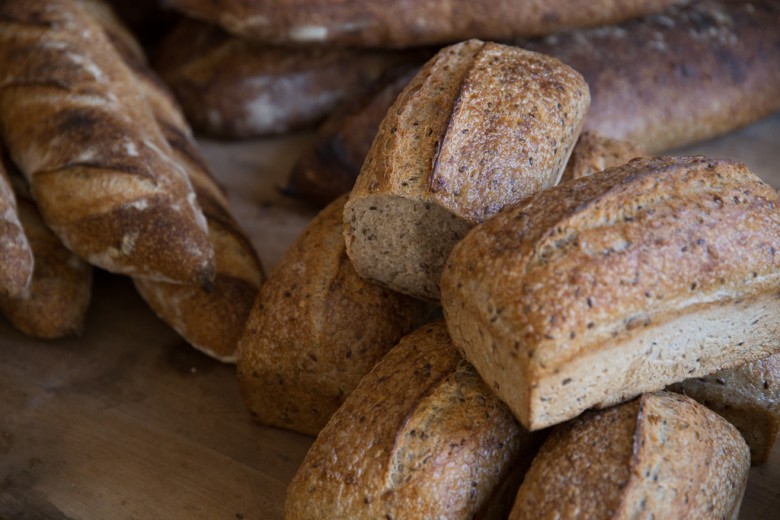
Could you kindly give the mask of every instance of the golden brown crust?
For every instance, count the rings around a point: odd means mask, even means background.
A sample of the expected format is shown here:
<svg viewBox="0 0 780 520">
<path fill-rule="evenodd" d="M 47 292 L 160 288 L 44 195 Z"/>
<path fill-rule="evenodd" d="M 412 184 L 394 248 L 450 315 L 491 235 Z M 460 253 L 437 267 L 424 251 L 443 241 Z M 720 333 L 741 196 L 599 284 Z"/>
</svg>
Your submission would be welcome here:
<svg viewBox="0 0 780 520">
<path fill-rule="evenodd" d="M 471 367 L 453 349 L 442 322 L 427 325 L 407 336 L 382 359 L 362 381 L 318 436 L 288 489 L 285 513 L 286 520 L 333 518 L 428 518 L 471 519 L 486 506 L 492 492 L 507 476 L 520 459 L 535 447 L 535 440 L 518 425 L 505 406 L 490 392 Z"/>
<path fill-rule="evenodd" d="M 260 45 L 226 34 L 217 27 L 190 20 L 183 20 L 160 45 L 155 60 L 155 68 L 175 92 L 187 116 L 197 131 L 220 138 L 248 138 L 291 131 L 312 126 L 322 120 L 342 102 L 369 89 L 385 70 L 414 58 L 419 53 L 394 51 L 311 48 L 282 48 Z"/>
<path fill-rule="evenodd" d="M 612 27 L 582 30 L 551 36 L 541 41 L 524 44 L 526 48 L 555 56 L 582 73 L 591 88 L 592 102 L 584 128 L 605 136 L 637 143 L 653 154 L 672 148 L 680 147 L 736 129 L 780 109 L 780 7 L 776 0 L 761 0 L 753 2 L 704 1 Z"/>
<path fill-rule="evenodd" d="M 249 240 L 231 215 L 226 196 L 211 175 L 177 103 L 170 92 L 148 66 L 138 44 L 111 12 L 102 10 L 106 5 L 97 0 L 89 0 L 90 12 L 99 22 L 131 70 L 145 101 L 151 108 L 158 125 L 171 148 L 171 155 L 188 175 L 208 223 L 209 238 L 216 257 L 216 275 L 208 290 L 196 284 L 177 284 L 139 278 L 134 279 L 135 286 L 156 314 L 178 332 L 194 347 L 215 358 L 227 362 L 236 362 L 238 342 L 264 276 L 260 262 Z"/>
<path fill-rule="evenodd" d="M 555 59 L 503 45 L 471 40 L 442 49 L 403 90 L 383 121 L 345 208 L 347 251 L 360 275 L 404 293 L 432 300 L 438 300 L 438 282 L 446 255 L 470 227 L 494 214 L 504 205 L 517 202 L 537 190 L 556 184 L 579 133 L 588 103 L 587 86 L 578 74 Z"/>
<path fill-rule="evenodd" d="M 262 41 L 289 44 L 316 43 L 334 43 L 357 46 L 391 47 L 449 43 L 470 38 L 497 39 L 548 34 L 574 27 L 608 24 L 662 9 L 677 0 L 602 0 L 583 3 L 575 0 L 528 0 L 521 2 L 506 0 L 492 1 L 489 5 L 465 0 L 440 0 L 423 2 L 355 0 L 253 0 L 222 0 L 217 2 L 202 0 L 165 0 L 168 4 L 194 17 L 218 23 L 231 32 Z"/>
<path fill-rule="evenodd" d="M 749 451 L 739 433 L 724 419 L 688 398 L 670 393 L 646 394 L 634 401 L 602 411 L 589 413 L 555 429 L 548 438 L 527 474 L 509 518 L 513 520 L 547 518 L 579 518 L 620 520 L 634 518 L 723 518 L 736 519 L 747 481 L 749 466 Z"/>
<path fill-rule="evenodd" d="M 646 152 L 638 145 L 627 141 L 608 138 L 589 131 L 584 131 L 580 135 L 574 148 L 561 178 L 561 182 L 591 175 L 605 169 L 622 165 L 635 158 L 646 156 Z"/>
<path fill-rule="evenodd" d="M 115 272 L 159 279 L 205 283 L 213 278 L 214 260 L 206 230 L 206 224 L 185 173 L 178 166 L 148 107 L 143 103 L 130 72 L 108 42 L 100 27 L 74 0 L 34 1 L 4 3 L 0 9 L 0 59 L 3 88 L 0 92 L 0 126 L 11 156 L 31 183 L 32 192 L 46 222 L 70 249 L 90 262 Z"/>
<path fill-rule="evenodd" d="M 20 176 L 12 180 L 17 193 L 19 216 L 34 257 L 34 271 L 29 284 L 20 294 L 12 297 L 0 297 L 0 309 L 14 327 L 28 335 L 41 338 L 52 339 L 70 335 L 79 335 L 82 331 L 87 310 L 91 299 L 92 271 L 91 266 L 70 252 L 44 223 Z"/>
<path fill-rule="evenodd" d="M 364 281 L 358 276 L 346 255 L 342 231 L 343 207 L 347 196 L 342 196 L 321 212 L 290 248 L 262 288 L 240 343 L 241 353 L 238 365 L 238 375 L 245 402 L 257 421 L 294 430 L 315 436 L 362 378 L 398 340 L 422 323 L 430 312 L 426 304 Z"/>
<path fill-rule="evenodd" d="M 16 199 L 2 159 L 0 159 L 0 260 L 0 295 L 9 297 L 18 296 L 29 284 L 33 274 L 34 264 L 33 254 L 18 215 Z"/>
<path fill-rule="evenodd" d="M 780 350 L 770 315 L 777 305 L 774 293 L 778 279 L 780 228 L 777 193 L 738 163 L 695 157 L 642 159 L 541 192 L 474 229 L 453 251 L 442 278 L 442 302 L 454 342 L 526 425 L 533 429 L 563 421 L 591 406 L 618 402 L 642 392 L 660 389 L 670 383 L 760 358 Z M 696 339 L 706 333 L 708 341 Z"/>
<path fill-rule="evenodd" d="M 720 371 L 703 377 L 693 378 L 671 386 L 670 390 L 685 394 L 713 410 L 733 424 L 742 434 L 750 448 L 752 465 L 759 465 L 767 462 L 780 430 L 780 353 L 733 369 Z"/>
</svg>

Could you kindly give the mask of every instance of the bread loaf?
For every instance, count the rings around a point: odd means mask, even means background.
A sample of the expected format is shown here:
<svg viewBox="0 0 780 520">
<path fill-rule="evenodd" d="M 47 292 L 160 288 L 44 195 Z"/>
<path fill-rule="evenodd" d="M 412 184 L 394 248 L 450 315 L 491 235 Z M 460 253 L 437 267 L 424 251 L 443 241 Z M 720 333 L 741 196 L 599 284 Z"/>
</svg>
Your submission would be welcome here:
<svg viewBox="0 0 780 520">
<path fill-rule="evenodd" d="M 641 147 L 631 142 L 608 138 L 592 132 L 585 131 L 581 133 L 567 164 L 561 179 L 561 183 L 573 179 L 588 176 L 605 169 L 622 165 L 635 158 L 647 155 Z"/>
<path fill-rule="evenodd" d="M 89 7 L 89 11 L 101 25 L 130 69 L 144 99 L 149 106 L 171 149 L 171 155 L 188 175 L 208 223 L 209 238 L 216 256 L 216 274 L 209 290 L 195 284 L 180 284 L 141 278 L 134 278 L 135 286 L 154 312 L 196 348 L 209 355 L 224 362 L 236 362 L 238 342 L 264 276 L 260 262 L 250 242 L 231 214 L 226 196 L 211 175 L 192 136 L 191 131 L 171 93 L 148 66 L 137 42 L 101 0 L 78 0 Z"/>
<path fill-rule="evenodd" d="M 455 344 L 526 427 L 533 430 L 565 421 L 589 408 L 611 405 L 645 392 L 663 389 L 666 385 L 759 359 L 780 351 L 780 301 L 776 296 L 780 273 L 780 218 L 778 194 L 741 164 L 698 157 L 641 159 L 591 176 L 570 181 L 531 197 L 477 227 L 453 249 L 441 280 L 443 310 Z"/>
<path fill-rule="evenodd" d="M 775 443 L 780 429 L 780 354 L 776 354 L 733 369 L 719 371 L 713 374 L 697 378 L 693 378 L 670 386 L 670 390 L 684 394 L 703 404 L 728 420 L 740 431 L 750 448 L 752 465 L 759 465 L 766 462 Z"/>
<path fill-rule="evenodd" d="M 241 342 L 238 375 L 245 403 L 257 421 L 315 436 L 361 379 L 399 339 L 419 326 L 430 313 L 429 305 L 365 281 L 358 276 L 346 255 L 342 230 L 345 195 L 333 202 L 314 219 L 287 252 L 262 289 L 251 313 Z"/>
<path fill-rule="evenodd" d="M 633 401 L 605 410 L 588 413 L 566 424 L 556 427 L 547 439 L 523 481 L 509 520 L 549 518 L 565 519 L 616 520 L 643 518 L 671 519 L 700 518 L 736 520 L 747 482 L 749 466 L 749 453 L 745 442 L 733 426 L 716 414 L 688 398 L 670 393 L 645 394 Z"/>
<path fill-rule="evenodd" d="M 230 32 L 262 41 L 287 44 L 333 43 L 357 46 L 415 46 L 451 42 L 473 38 L 494 39 L 547 34 L 574 27 L 607 24 L 659 10 L 676 0 L 602 0 L 587 2 L 568 0 L 499 1 L 486 4 L 464 0 L 428 0 L 421 2 L 406 2 L 398 0 L 364 0 L 360 1 L 326 0 L 288 0 L 282 3 L 274 0 L 163 0 L 168 4 L 191 16 L 221 24 Z"/>
<path fill-rule="evenodd" d="M 170 149 L 126 66 L 107 40 L 100 27 L 74 0 L 29 1 L 0 3 L 0 75 L 4 87 L 0 92 L 0 129 L 12 157 L 30 183 L 32 192 L 45 221 L 71 250 L 88 261 L 113 272 L 165 280 L 210 283 L 214 273 L 214 259 L 206 229 L 206 223 L 186 175 L 172 157 Z"/>
<path fill-rule="evenodd" d="M 18 216 L 16 199 L 2 159 L 0 162 L 0 260 L 0 296 L 17 296 L 29 285 L 33 273 L 34 265 L 33 254 L 21 223 Z"/>
<path fill-rule="evenodd" d="M 21 293 L 14 296 L 0 296 L 0 310 L 16 329 L 30 336 L 47 339 L 81 334 L 91 298 L 92 280 L 92 267 L 66 248 L 59 239 L 44 223 L 21 175 L 9 168 L 18 203 L 18 215 L 31 249 L 34 260 L 34 269 L 30 282 Z"/>
<path fill-rule="evenodd" d="M 156 54 L 155 67 L 177 95 L 189 120 L 197 131 L 220 138 L 248 138 L 291 131 L 309 127 L 321 121 L 342 102 L 370 88 L 386 69 L 408 61 L 420 53 L 395 51 L 344 49 L 274 47 L 256 44 L 227 34 L 215 26 L 185 19 L 161 43 Z"/>
<path fill-rule="evenodd" d="M 558 181 L 577 137 L 588 105 L 588 89 L 578 74 L 554 59 L 507 46 L 471 40 L 441 50 L 406 87 L 385 117 L 345 208 L 345 234 L 348 253 L 360 275 L 404 293 L 433 300 L 439 297 L 438 282 L 443 264 L 452 246 L 475 224 L 495 214 L 498 210 Z"/>
<path fill-rule="evenodd" d="M 438 321 L 408 335 L 368 373 L 318 436 L 288 488 L 285 510 L 286 520 L 337 518 L 363 519 L 384 518 L 446 518 L 451 520 L 479 518 L 505 518 L 509 507 L 502 507 L 506 500 L 500 493 L 514 494 L 517 484 L 535 451 L 537 439 L 517 424 L 508 409 L 491 393 L 470 365 L 460 357 L 452 346 L 443 323 Z"/>
<path fill-rule="evenodd" d="M 654 154 L 668 149 L 685 146 L 738 128 L 780 109 L 780 2 L 773 0 L 743 2 L 727 1 L 701 1 L 615 26 L 574 31 L 523 44 L 525 48 L 557 57 L 584 75 L 591 91 L 592 101 L 584 129 L 609 137 L 634 142 Z"/>
</svg>

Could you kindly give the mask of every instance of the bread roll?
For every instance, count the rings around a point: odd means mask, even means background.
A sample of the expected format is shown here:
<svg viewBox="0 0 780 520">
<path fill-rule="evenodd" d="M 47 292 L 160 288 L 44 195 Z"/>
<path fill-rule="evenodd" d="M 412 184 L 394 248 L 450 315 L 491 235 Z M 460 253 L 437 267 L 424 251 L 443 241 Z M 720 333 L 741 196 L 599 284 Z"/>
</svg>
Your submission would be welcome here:
<svg viewBox="0 0 780 520">
<path fill-rule="evenodd" d="M 453 249 L 442 277 L 442 305 L 453 341 L 526 427 L 535 430 L 570 419 L 588 408 L 607 406 L 691 377 L 697 377 L 780 352 L 780 300 L 776 297 L 780 274 L 780 216 L 778 194 L 741 164 L 699 157 L 642 159 L 546 190 L 505 211 L 476 228 Z"/>
<path fill-rule="evenodd" d="M 225 33 L 218 27 L 185 19 L 161 43 L 156 54 L 155 67 L 177 95 L 189 120 L 197 131 L 220 138 L 247 138 L 287 132 L 313 126 L 322 120 L 342 102 L 368 89 L 389 68 L 408 61 L 420 53 L 415 52 L 345 49 L 275 47 L 255 44 Z"/>
<path fill-rule="evenodd" d="M 34 258 L 34 269 L 30 282 L 21 293 L 14 296 L 0 296 L 0 310 L 16 329 L 30 336 L 47 339 L 52 339 L 73 335 L 80 335 L 83 330 L 86 315 L 91 299 L 92 277 L 92 267 L 68 250 L 59 239 L 44 223 L 20 174 L 11 170 L 11 176 L 18 203 L 18 214 Z"/>
<path fill-rule="evenodd" d="M 214 256 L 207 236 L 206 223 L 185 172 L 174 160 L 170 149 L 126 66 L 107 40 L 100 27 L 74 0 L 29 1 L 0 3 L 0 74 L 4 87 L 0 92 L 0 129 L 13 159 L 30 183 L 32 192 L 45 221 L 71 250 L 89 262 L 114 272 L 163 280 L 209 283 L 214 276 Z"/>
<path fill-rule="evenodd" d="M 18 296 L 29 284 L 33 273 L 34 265 L 33 253 L 18 216 L 16 199 L 5 168 L 4 162 L 0 157 L 0 260 L 0 296 Z"/>
<path fill-rule="evenodd" d="M 688 398 L 670 393 L 645 394 L 633 401 L 605 410 L 588 413 L 553 430 L 526 475 L 509 518 L 513 520 L 548 518 L 564 519 L 615 520 L 642 518 L 672 519 L 697 518 L 737 519 L 748 476 L 750 452 L 736 429 L 721 417 Z"/>
<path fill-rule="evenodd" d="M 404 293 L 433 300 L 439 297 L 438 282 L 443 264 L 452 246 L 473 226 L 501 209 L 557 182 L 577 138 L 588 103 L 588 88 L 577 73 L 554 59 L 507 46 L 471 40 L 441 50 L 406 87 L 384 119 L 345 208 L 345 234 L 348 253 L 360 275 Z"/>
<path fill-rule="evenodd" d="M 141 278 L 134 278 L 135 286 L 154 312 L 196 348 L 209 355 L 224 362 L 236 362 L 238 342 L 264 276 L 259 259 L 250 242 L 231 214 L 226 196 L 213 178 L 192 136 L 191 131 L 171 93 L 148 66 L 138 44 L 105 4 L 96 0 L 79 0 L 92 7 L 89 11 L 99 22 L 132 71 L 139 88 L 171 148 L 172 156 L 188 175 L 208 223 L 209 238 L 216 255 L 216 276 L 208 290 L 196 284 L 180 284 Z"/>
<path fill-rule="evenodd" d="M 344 45 L 385 47 L 412 46 L 452 42 L 472 38 L 494 39 L 547 34 L 574 27 L 607 24 L 659 10 L 677 0 L 600 0 L 589 2 L 570 0 L 555 0 L 495 1 L 488 4 L 463 0 L 428 0 L 411 2 L 399 0 L 289 0 L 282 2 L 274 0 L 164 0 L 167 4 L 181 10 L 188 15 L 220 24 L 230 32 L 262 41 L 287 44 L 335 43 Z"/>
<path fill-rule="evenodd" d="M 365 281 L 358 276 L 346 255 L 342 230 L 345 195 L 333 202 L 314 219 L 286 253 L 261 290 L 240 343 L 241 354 L 238 365 L 238 375 L 245 403 L 257 421 L 315 436 L 361 379 L 398 340 L 421 324 L 430 313 L 429 305 Z"/>
<path fill-rule="evenodd" d="M 730 370 L 723 370 L 707 376 L 692 378 L 670 386 L 670 390 L 684 394 L 703 404 L 725 418 L 737 428 L 746 440 L 751 452 L 751 464 L 758 465 L 767 462 L 780 430 L 780 354 L 776 354 Z"/>
<path fill-rule="evenodd" d="M 580 135 L 567 164 L 561 179 L 561 182 L 591 175 L 609 168 L 623 165 L 634 158 L 646 156 L 646 152 L 639 146 L 631 142 L 608 138 L 595 133 L 586 131 Z"/>
<path fill-rule="evenodd" d="M 366 375 L 316 439 L 289 487 L 285 507 L 285 520 L 337 518 L 362 519 L 446 518 L 450 520 L 480 518 L 505 518 L 510 505 L 502 494 L 512 495 L 536 448 L 537 439 L 518 425 L 507 408 L 491 393 L 470 365 L 460 357 L 452 347 L 443 322 L 425 326 L 404 338 Z"/>
<path fill-rule="evenodd" d="M 780 2 L 773 0 L 742 1 L 701 1 L 616 26 L 574 31 L 523 44 L 525 48 L 557 57 L 584 75 L 591 91 L 592 101 L 584 129 L 612 138 L 634 142 L 653 154 L 676 147 L 681 147 L 734 130 L 780 109 Z"/>
</svg>

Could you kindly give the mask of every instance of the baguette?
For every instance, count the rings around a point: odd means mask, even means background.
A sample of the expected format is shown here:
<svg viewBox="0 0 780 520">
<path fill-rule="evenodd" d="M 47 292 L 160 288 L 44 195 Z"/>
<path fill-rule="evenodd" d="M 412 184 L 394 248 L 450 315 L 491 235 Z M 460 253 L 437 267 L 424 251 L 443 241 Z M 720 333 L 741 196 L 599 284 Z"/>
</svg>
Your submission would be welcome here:
<svg viewBox="0 0 780 520">
<path fill-rule="evenodd" d="M 608 138 L 592 132 L 584 131 L 579 137 L 561 178 L 561 182 L 591 175 L 609 168 L 623 165 L 632 159 L 645 156 L 646 152 L 639 146 L 631 142 Z"/>
<path fill-rule="evenodd" d="M 584 75 L 591 90 L 592 102 L 584 128 L 607 137 L 634 142 L 653 154 L 694 143 L 737 129 L 780 109 L 780 2 L 773 0 L 741 1 L 697 2 L 681 8 L 674 7 L 664 13 L 626 22 L 618 26 L 574 31 L 523 44 L 527 49 L 555 56 Z"/>
<path fill-rule="evenodd" d="M 406 87 L 384 119 L 345 208 L 345 234 L 348 253 L 360 276 L 407 294 L 436 301 L 439 295 L 438 282 L 443 264 L 452 246 L 473 226 L 510 204 L 557 182 L 574 145 L 588 105 L 588 88 L 577 73 L 554 59 L 507 46 L 471 40 L 441 50 Z"/>
<path fill-rule="evenodd" d="M 419 52 L 347 49 L 305 48 L 287 48 L 258 45 L 225 33 L 218 27 L 185 19 L 163 40 L 156 53 L 155 68 L 175 92 L 187 116 L 197 131 L 214 137 L 236 139 L 283 133 L 313 126 L 321 121 L 342 102 L 370 88 L 387 69 L 413 59 Z"/>
<path fill-rule="evenodd" d="M 216 274 L 209 290 L 194 284 L 180 284 L 142 278 L 134 278 L 135 287 L 156 314 L 173 328 L 195 348 L 220 361 L 234 363 L 237 358 L 238 341 L 264 277 L 261 263 L 250 242 L 231 214 L 226 196 L 211 175 L 192 136 L 191 131 L 171 93 L 147 65 L 139 45 L 103 2 L 95 0 L 80 0 L 100 24 L 130 69 L 142 95 L 149 106 L 171 149 L 172 158 L 186 171 L 207 221 L 210 241 L 216 256 Z"/>
<path fill-rule="evenodd" d="M 778 194 L 741 164 L 698 157 L 635 159 L 626 165 L 565 183 L 531 197 L 476 228 L 453 250 L 442 277 L 442 304 L 453 341 L 524 425 L 533 430 L 568 420 L 590 407 L 604 407 L 677 382 L 759 359 L 780 351 L 780 301 L 776 296 L 780 275 L 780 219 Z"/>
<path fill-rule="evenodd" d="M 446 518 L 450 520 L 480 518 L 505 518 L 517 486 L 535 451 L 538 437 L 530 434 L 518 425 L 507 408 L 492 394 L 472 368 L 453 350 L 443 322 L 427 325 L 402 339 L 364 378 L 318 436 L 288 488 L 285 510 L 285 520 L 337 518 L 363 519 L 386 518 Z"/>
<path fill-rule="evenodd" d="M 780 353 L 733 369 L 720 371 L 704 377 L 688 379 L 682 382 L 669 386 L 670 390 L 687 395 L 721 415 L 735 426 L 745 438 L 750 449 L 752 465 L 760 465 L 767 462 L 780 430 Z"/>
<path fill-rule="evenodd" d="M 0 296 L 7 297 L 18 296 L 29 284 L 33 274 L 34 266 L 34 260 L 32 251 L 17 212 L 17 203 L 11 183 L 2 160 L 0 160 L 0 260 Z"/>
<path fill-rule="evenodd" d="M 30 336 L 46 339 L 53 339 L 73 335 L 80 335 L 83 330 L 87 311 L 91 300 L 92 280 L 92 267 L 68 250 L 59 239 L 44 223 L 21 175 L 9 167 L 13 187 L 17 195 L 19 219 L 29 243 L 34 260 L 34 268 L 30 282 L 21 293 L 13 296 L 0 296 L 0 310 L 16 329 Z"/>
<path fill-rule="evenodd" d="M 358 276 L 346 255 L 342 230 L 345 195 L 333 202 L 314 219 L 287 252 L 262 289 L 250 316 L 240 344 L 241 354 L 238 365 L 238 375 L 243 398 L 256 421 L 289 429 L 315 436 L 362 378 L 399 339 L 419 326 L 430 313 L 429 305 L 365 281 Z"/>
<path fill-rule="evenodd" d="M 29 1 L 0 3 L 0 73 L 4 87 L 0 92 L 0 129 L 14 161 L 26 177 L 44 220 L 73 252 L 90 262 L 113 272 L 156 279 L 209 284 L 214 274 L 214 256 L 207 236 L 206 223 L 186 174 L 172 157 L 170 149 L 126 66 L 107 40 L 100 27 L 74 0 Z"/>
<path fill-rule="evenodd" d="M 617 520 L 641 518 L 676 519 L 692 518 L 737 519 L 748 476 L 749 452 L 745 442 L 733 426 L 716 414 L 685 396 L 659 391 L 607 410 L 592 412 L 554 429 L 545 442 L 522 483 L 509 519 L 514 520 L 546 518 L 568 519 Z"/>
<path fill-rule="evenodd" d="M 587 2 L 568 0 L 539 1 L 506 1 L 492 2 L 486 5 L 465 0 L 431 0 L 412 2 L 397 0 L 366 0 L 358 1 L 328 0 L 289 0 L 282 2 L 275 0 L 220 0 L 164 0 L 167 4 L 193 17 L 220 24 L 230 32 L 260 41 L 287 44 L 309 44 L 313 43 L 379 47 L 405 47 L 449 43 L 470 38 L 496 39 L 547 34 L 574 27 L 607 24 L 656 11 L 679 0 L 602 0 Z"/>
</svg>

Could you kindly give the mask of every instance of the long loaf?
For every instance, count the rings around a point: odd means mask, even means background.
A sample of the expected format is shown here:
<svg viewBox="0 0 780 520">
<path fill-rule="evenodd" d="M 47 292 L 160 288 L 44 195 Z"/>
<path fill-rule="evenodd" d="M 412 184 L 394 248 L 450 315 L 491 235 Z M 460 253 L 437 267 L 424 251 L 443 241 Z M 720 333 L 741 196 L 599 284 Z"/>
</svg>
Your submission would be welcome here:
<svg viewBox="0 0 780 520">
<path fill-rule="evenodd" d="M 5 168 L 2 162 L 0 162 L 0 260 L 0 296 L 14 296 L 19 294 L 29 285 L 33 272 L 34 265 L 33 254 L 18 215 L 16 198 Z"/>
</svg>

